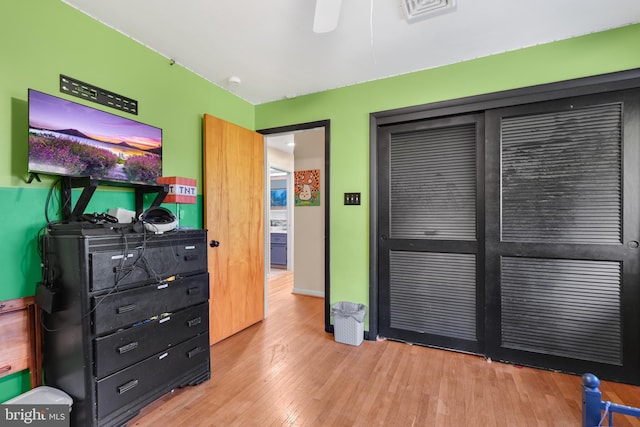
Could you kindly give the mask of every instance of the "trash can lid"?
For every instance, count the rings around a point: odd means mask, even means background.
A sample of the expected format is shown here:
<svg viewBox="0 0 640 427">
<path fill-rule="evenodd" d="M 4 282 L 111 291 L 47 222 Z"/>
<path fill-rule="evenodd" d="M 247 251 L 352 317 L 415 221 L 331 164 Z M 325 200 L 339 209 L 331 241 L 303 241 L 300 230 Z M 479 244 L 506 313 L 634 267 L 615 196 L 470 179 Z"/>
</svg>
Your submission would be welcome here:
<svg viewBox="0 0 640 427">
<path fill-rule="evenodd" d="M 6 404 L 19 404 L 34 405 L 57 404 L 65 404 L 71 407 L 73 402 L 72 398 L 68 394 L 61 390 L 47 386 L 39 386 L 3 403 Z"/>
</svg>

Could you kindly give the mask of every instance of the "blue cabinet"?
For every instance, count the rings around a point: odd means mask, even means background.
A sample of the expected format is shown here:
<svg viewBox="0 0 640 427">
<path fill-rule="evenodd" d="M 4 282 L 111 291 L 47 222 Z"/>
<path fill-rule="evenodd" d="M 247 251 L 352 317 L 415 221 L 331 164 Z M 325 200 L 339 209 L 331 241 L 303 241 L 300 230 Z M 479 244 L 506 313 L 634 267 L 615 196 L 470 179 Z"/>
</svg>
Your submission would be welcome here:
<svg viewBox="0 0 640 427">
<path fill-rule="evenodd" d="M 287 267 L 287 233 L 271 233 L 271 265 L 276 266 L 280 266 Z"/>
</svg>

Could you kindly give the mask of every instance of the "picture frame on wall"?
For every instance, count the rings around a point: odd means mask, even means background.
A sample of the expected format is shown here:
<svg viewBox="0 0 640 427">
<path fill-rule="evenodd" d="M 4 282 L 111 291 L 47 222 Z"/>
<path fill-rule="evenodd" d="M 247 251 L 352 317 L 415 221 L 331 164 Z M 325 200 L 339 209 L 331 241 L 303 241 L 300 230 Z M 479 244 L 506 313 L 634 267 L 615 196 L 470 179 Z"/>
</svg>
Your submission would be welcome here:
<svg viewBox="0 0 640 427">
<path fill-rule="evenodd" d="M 312 170 L 302 170 L 294 172 L 295 185 L 294 186 L 294 202 L 295 206 L 320 206 L 320 169 L 314 169 Z"/>
</svg>

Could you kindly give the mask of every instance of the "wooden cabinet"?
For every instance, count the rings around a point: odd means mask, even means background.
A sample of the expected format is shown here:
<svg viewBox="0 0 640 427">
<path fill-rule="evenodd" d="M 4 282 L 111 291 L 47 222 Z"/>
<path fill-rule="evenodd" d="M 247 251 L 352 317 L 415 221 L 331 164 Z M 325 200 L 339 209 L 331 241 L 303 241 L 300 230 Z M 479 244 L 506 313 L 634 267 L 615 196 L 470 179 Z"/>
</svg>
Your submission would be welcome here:
<svg viewBox="0 0 640 427">
<path fill-rule="evenodd" d="M 10 300 L 0 301 L 0 349 L 0 378 L 26 369 L 30 369 L 31 388 L 41 385 L 41 338 L 39 324 L 39 315 L 34 302 L 34 297 L 25 297 Z"/>
<path fill-rule="evenodd" d="M 45 265 L 44 275 L 51 287 L 56 290 L 56 311 L 44 315 L 44 367 L 46 384 L 66 391 L 73 399 L 71 426 L 121 426 L 136 415 L 140 409 L 174 388 L 198 384 L 210 378 L 209 334 L 209 279 L 207 271 L 206 230 L 180 230 L 161 234 L 137 233 L 125 228 L 95 227 L 80 227 L 76 224 L 61 224 L 50 228 L 43 241 Z"/>
</svg>

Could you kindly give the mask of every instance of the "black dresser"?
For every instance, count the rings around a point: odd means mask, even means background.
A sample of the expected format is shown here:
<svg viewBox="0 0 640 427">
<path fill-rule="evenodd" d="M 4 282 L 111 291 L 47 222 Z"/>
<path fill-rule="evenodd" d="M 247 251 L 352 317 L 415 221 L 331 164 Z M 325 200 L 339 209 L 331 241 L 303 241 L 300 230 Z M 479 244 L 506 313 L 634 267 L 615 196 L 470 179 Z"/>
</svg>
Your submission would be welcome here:
<svg viewBox="0 0 640 427">
<path fill-rule="evenodd" d="M 209 328 L 207 253 L 206 230 L 180 230 L 159 234 L 135 232 L 129 227 L 103 225 L 91 226 L 71 224 L 52 225 L 42 240 L 43 252 L 44 281 L 55 293 L 51 313 L 43 313 L 45 383 L 68 393 L 73 399 L 71 426 L 123 426 L 146 405 L 175 388 L 202 383 L 210 378 Z"/>
</svg>

